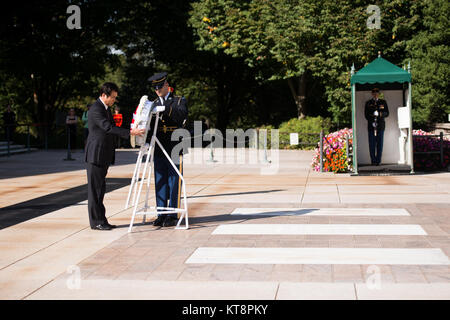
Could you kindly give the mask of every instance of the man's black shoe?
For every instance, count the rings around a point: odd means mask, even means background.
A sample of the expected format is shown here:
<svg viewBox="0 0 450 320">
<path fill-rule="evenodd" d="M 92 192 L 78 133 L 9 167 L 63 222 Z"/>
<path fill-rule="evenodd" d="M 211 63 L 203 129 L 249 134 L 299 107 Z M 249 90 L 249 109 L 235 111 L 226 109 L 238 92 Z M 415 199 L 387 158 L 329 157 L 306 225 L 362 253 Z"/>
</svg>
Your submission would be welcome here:
<svg viewBox="0 0 450 320">
<path fill-rule="evenodd" d="M 158 216 L 156 220 L 153 221 L 153 225 L 156 226 L 163 226 L 163 225 L 165 218 L 164 216 Z"/>
<path fill-rule="evenodd" d="M 177 218 L 169 216 L 164 220 L 163 225 L 163 227 L 175 226 L 177 222 Z"/>
<path fill-rule="evenodd" d="M 109 225 L 105 224 L 100 224 L 90 229 L 97 230 L 111 230 L 111 227 Z"/>
<path fill-rule="evenodd" d="M 110 227 L 112 229 L 117 228 L 117 225 L 112 225 L 108 223 L 105 224 Z"/>
</svg>

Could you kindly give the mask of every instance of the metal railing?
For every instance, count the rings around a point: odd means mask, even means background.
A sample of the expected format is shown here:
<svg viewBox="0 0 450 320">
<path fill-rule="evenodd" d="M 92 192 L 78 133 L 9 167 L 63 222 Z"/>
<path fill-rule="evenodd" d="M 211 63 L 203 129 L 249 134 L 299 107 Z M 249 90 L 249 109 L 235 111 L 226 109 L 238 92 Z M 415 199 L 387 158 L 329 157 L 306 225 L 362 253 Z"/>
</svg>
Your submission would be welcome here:
<svg viewBox="0 0 450 320">
<path fill-rule="evenodd" d="M 290 135 L 291 133 L 295 133 L 299 135 L 300 136 L 318 136 L 316 137 L 320 140 L 321 136 L 323 139 L 323 131 L 322 129 L 320 133 L 298 132 L 291 132 L 279 131 L 279 135 Z M 300 141 L 299 140 L 298 145 L 311 146 L 317 146 L 318 142 L 319 141 L 311 142 Z"/>
<path fill-rule="evenodd" d="M 7 141 L 7 156 L 9 157 L 11 154 L 11 141 L 12 143 L 11 134 L 11 128 L 15 128 L 20 127 L 26 127 L 26 148 L 29 153 L 32 147 L 43 147 L 47 152 L 48 148 L 48 142 L 49 124 L 45 123 L 19 123 L 17 124 L 13 124 L 3 125 L 6 129 Z M 33 127 L 43 127 L 44 129 L 43 144 L 33 145 L 31 143 L 31 135 L 30 128 Z M 67 146 L 67 157 L 63 160 L 74 160 L 71 155 L 71 131 L 67 124 L 61 124 L 55 126 L 58 127 L 66 126 Z"/>
<path fill-rule="evenodd" d="M 324 132 L 323 128 L 319 133 L 303 132 L 293 132 L 279 131 L 280 141 L 281 139 L 281 135 L 289 135 L 292 133 L 296 133 L 300 136 L 315 136 L 317 137 L 319 141 L 311 142 L 300 141 L 299 140 L 298 145 L 309 146 L 317 146 L 318 143 L 319 145 L 319 156 L 320 168 L 320 172 L 323 172 L 323 158 L 324 160 L 323 153 L 323 146 L 324 148 L 323 142 L 325 138 Z M 265 162 L 269 162 L 267 159 L 267 139 L 264 139 L 264 160 Z M 258 133 L 258 137 L 259 135 L 259 131 L 262 130 L 272 130 L 270 129 L 257 129 Z"/>
<path fill-rule="evenodd" d="M 20 123 L 16 124 L 8 124 L 2 125 L 6 128 L 7 142 L 7 156 L 9 157 L 11 152 L 10 148 L 12 140 L 11 139 L 11 128 L 14 128 L 14 132 L 16 127 L 26 127 L 26 136 L 27 134 L 26 143 L 26 147 L 28 152 L 30 152 L 32 147 L 31 142 L 30 144 L 31 138 L 30 127 L 44 127 L 44 140 L 43 145 L 39 145 L 39 146 L 43 146 L 46 151 L 48 148 L 48 124 L 46 123 Z"/>
<path fill-rule="evenodd" d="M 299 145 L 316 146 L 319 144 L 319 150 L 320 172 L 323 172 L 324 156 L 324 141 L 326 138 L 323 130 L 319 133 L 301 133 L 297 132 L 298 135 L 307 135 L 318 136 L 319 142 L 306 142 L 302 141 L 298 143 Z M 436 135 L 413 135 L 413 138 L 432 138 L 439 137 L 439 150 L 431 151 L 413 151 L 414 154 L 440 154 L 441 165 L 444 166 L 444 141 L 443 136 L 445 135 L 441 132 L 440 134 Z M 350 137 L 347 135 L 345 135 L 346 147 L 346 155 L 347 159 L 353 158 L 354 150 L 350 153 Z M 263 144 L 264 150 L 264 159 L 267 163 L 267 135 L 265 140 Z M 211 156 L 210 161 L 214 161 L 214 153 L 212 143 L 210 144 L 211 152 Z M 292 132 L 278 131 L 279 135 L 288 135 L 296 132 Z M 268 131 L 272 129 L 257 129 L 258 135 L 260 130 L 266 130 Z M 330 147 L 333 146 L 329 143 Z"/>
</svg>

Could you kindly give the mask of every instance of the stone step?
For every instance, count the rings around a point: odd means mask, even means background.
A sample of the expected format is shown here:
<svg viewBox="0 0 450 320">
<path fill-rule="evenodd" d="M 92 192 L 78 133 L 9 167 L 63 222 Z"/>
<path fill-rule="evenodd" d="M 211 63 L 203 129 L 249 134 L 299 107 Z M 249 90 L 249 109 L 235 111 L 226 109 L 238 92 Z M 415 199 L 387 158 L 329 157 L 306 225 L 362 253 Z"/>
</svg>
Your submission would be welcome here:
<svg viewBox="0 0 450 320">
<path fill-rule="evenodd" d="M 185 264 L 298 264 L 359 264 L 370 265 L 374 264 L 401 265 L 450 265 L 450 260 L 441 249 L 433 248 L 321 248 L 297 248 L 291 247 L 287 248 L 279 247 L 271 248 L 257 247 L 199 247 L 194 252 L 187 260 Z"/>
<path fill-rule="evenodd" d="M 409 212 L 405 209 L 401 208 L 252 208 L 249 207 L 245 208 L 236 208 L 229 214 L 234 215 L 238 215 L 281 216 L 289 215 L 290 216 L 370 216 L 376 217 L 385 216 L 410 216 Z"/>
<path fill-rule="evenodd" d="M 25 153 L 29 151 L 28 148 L 19 148 L 17 149 L 10 149 L 10 155 L 22 153 Z M 0 157 L 3 156 L 7 156 L 8 154 L 8 153 L 7 149 L 0 148 Z M 30 148 L 30 151 L 34 151 L 39 150 L 36 148 Z"/>
<path fill-rule="evenodd" d="M 428 235 L 420 225 L 408 224 L 320 224 L 252 224 L 245 223 L 241 224 L 221 224 L 211 233 L 214 235 Z"/>
<path fill-rule="evenodd" d="M 25 145 L 21 145 L 11 144 L 9 147 L 10 150 L 17 149 L 27 148 L 26 147 Z M 8 146 L 6 145 L 0 145 L 0 151 L 6 151 L 8 150 Z"/>
</svg>

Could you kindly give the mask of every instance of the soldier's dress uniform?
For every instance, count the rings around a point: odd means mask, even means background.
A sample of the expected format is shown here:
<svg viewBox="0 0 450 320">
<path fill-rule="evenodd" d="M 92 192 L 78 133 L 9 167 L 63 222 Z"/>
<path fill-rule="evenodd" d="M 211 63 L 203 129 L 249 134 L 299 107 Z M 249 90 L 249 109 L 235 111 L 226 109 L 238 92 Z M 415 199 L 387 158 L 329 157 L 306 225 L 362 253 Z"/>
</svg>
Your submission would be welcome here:
<svg viewBox="0 0 450 320">
<path fill-rule="evenodd" d="M 368 122 L 368 131 L 369 149 L 371 161 L 372 164 L 379 165 L 381 162 L 383 146 L 383 142 L 385 127 L 385 118 L 389 116 L 389 111 L 388 106 L 386 101 L 382 99 L 376 99 L 372 98 L 366 102 L 365 107 L 365 117 Z M 378 111 L 378 116 L 373 115 L 375 111 Z"/>
<path fill-rule="evenodd" d="M 182 148 L 178 154 L 172 154 L 173 148 L 181 142 L 179 141 L 172 141 L 171 137 L 173 132 L 178 128 L 182 128 L 185 125 L 188 113 L 187 101 L 184 97 L 175 95 L 170 91 L 166 97 L 157 97 L 154 101 L 154 106 L 165 106 L 165 110 L 160 115 L 156 136 L 169 156 L 182 174 Z M 156 196 L 156 202 L 158 207 L 165 207 L 178 208 L 180 198 L 181 180 L 169 161 L 164 154 L 158 144 L 155 144 L 154 157 L 155 190 Z M 177 218 L 177 213 L 172 214 L 160 214 L 153 224 L 165 226 L 175 225 Z M 161 73 L 155 75 L 148 79 L 152 86 L 158 83 L 164 84 L 168 73 Z M 147 136 L 147 142 L 150 142 L 152 136 Z M 151 127 L 149 132 L 154 132 Z"/>
</svg>

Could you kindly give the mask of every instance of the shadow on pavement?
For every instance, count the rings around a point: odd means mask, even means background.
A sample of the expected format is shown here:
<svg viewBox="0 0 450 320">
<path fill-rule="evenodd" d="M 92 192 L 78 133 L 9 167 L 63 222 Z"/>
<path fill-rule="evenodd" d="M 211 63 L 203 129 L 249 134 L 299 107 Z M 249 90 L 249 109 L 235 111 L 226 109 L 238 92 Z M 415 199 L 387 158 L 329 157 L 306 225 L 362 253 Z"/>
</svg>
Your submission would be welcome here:
<svg viewBox="0 0 450 320">
<path fill-rule="evenodd" d="M 286 191 L 283 189 L 278 189 L 274 190 L 257 191 L 243 192 L 230 193 L 220 194 L 207 195 L 193 196 L 189 196 L 187 197 L 188 199 L 197 198 L 211 197 L 226 196 L 240 195 L 253 194 L 257 194 L 274 192 Z"/>
<path fill-rule="evenodd" d="M 212 227 L 217 226 L 213 223 L 217 223 L 217 225 L 223 222 L 235 222 L 240 223 L 251 220 L 266 219 L 272 217 L 277 217 L 283 215 L 299 215 L 297 216 L 303 215 L 317 210 L 319 209 L 310 208 L 308 209 L 301 209 L 294 211 L 278 211 L 272 214 L 268 213 L 260 214 L 238 214 L 234 215 L 230 214 L 223 214 L 213 215 L 209 216 L 189 217 L 189 229 L 196 229 L 208 227 Z M 166 228 L 156 227 L 150 230 L 149 229 L 141 230 L 134 228 L 133 233 L 151 232 Z M 146 223 L 138 222 L 133 223 L 133 227 L 147 226 L 152 224 L 153 219 L 151 219 L 146 221 Z M 118 228 L 128 228 L 129 224 L 124 225 L 119 225 Z M 185 221 L 183 220 L 180 226 L 184 226 Z M 166 227 L 169 228 L 175 228 L 173 227 Z M 202 225 L 207 224 L 209 225 Z"/>
<path fill-rule="evenodd" d="M 67 152 L 60 150 L 49 150 L 47 151 L 39 151 L 28 153 L 13 155 L 9 157 L 0 157 L 0 179 L 16 178 L 21 177 L 57 173 L 74 171 L 86 169 L 85 159 L 85 155 L 82 150 L 78 150 L 70 156 L 76 160 L 70 161 L 64 161 L 67 157 Z M 126 150 L 116 150 L 116 158 L 114 166 L 122 165 L 135 164 L 136 162 L 139 150 L 137 149 L 132 149 Z M 132 174 L 130 171 L 130 178 Z"/>
<path fill-rule="evenodd" d="M 80 202 L 87 200 L 87 184 L 79 186 L 51 194 L 16 204 L 8 207 L 0 208 L 0 230 L 20 223 L 46 214 L 69 206 L 72 206 Z M 130 179 L 126 178 L 106 178 L 106 193 L 121 188 L 130 184 Z M 87 215 L 87 204 L 79 204 L 85 206 Z"/>
<path fill-rule="evenodd" d="M 201 224 L 208 223 L 212 223 L 217 222 L 217 223 L 229 221 L 238 221 L 243 222 L 247 220 L 266 218 L 271 216 L 253 215 L 239 215 L 221 214 L 218 215 L 211 216 L 193 217 L 189 217 L 189 229 L 196 229 L 208 227 L 214 227 L 214 224 L 204 225 Z M 135 228 L 131 233 L 142 233 L 156 231 L 161 229 L 174 228 L 173 226 L 167 227 L 155 227 L 152 229 L 148 229 L 142 230 L 136 229 L 136 227 L 152 225 L 153 219 L 148 219 L 145 224 L 141 222 L 135 222 L 132 227 Z M 129 224 L 124 224 L 116 226 L 119 228 L 128 228 Z M 181 223 L 181 226 L 184 227 L 185 223 L 184 218 Z"/>
</svg>

